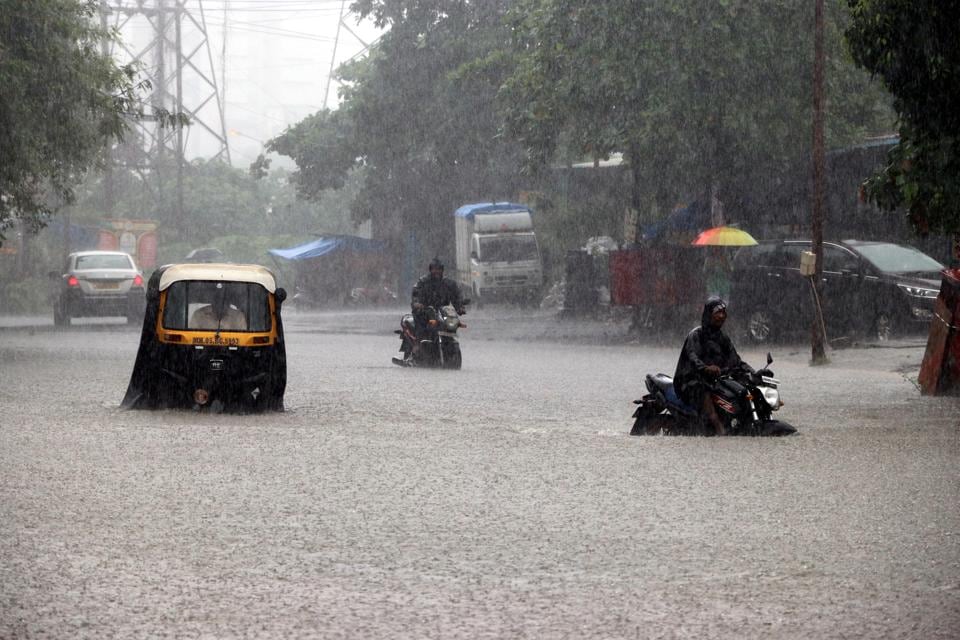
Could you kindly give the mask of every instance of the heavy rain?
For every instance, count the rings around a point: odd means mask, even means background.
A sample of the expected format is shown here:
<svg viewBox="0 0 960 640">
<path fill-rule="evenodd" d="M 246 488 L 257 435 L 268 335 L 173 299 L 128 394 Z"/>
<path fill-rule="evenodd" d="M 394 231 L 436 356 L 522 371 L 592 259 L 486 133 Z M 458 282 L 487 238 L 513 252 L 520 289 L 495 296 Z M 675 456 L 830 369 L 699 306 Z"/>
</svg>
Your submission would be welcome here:
<svg viewBox="0 0 960 640">
<path fill-rule="evenodd" d="M 932 0 L 765 1 L 503 0 L 7 0 L 0 13 L 0 638 L 957 638 L 960 612 L 960 210 L 957 7 Z"/>
</svg>

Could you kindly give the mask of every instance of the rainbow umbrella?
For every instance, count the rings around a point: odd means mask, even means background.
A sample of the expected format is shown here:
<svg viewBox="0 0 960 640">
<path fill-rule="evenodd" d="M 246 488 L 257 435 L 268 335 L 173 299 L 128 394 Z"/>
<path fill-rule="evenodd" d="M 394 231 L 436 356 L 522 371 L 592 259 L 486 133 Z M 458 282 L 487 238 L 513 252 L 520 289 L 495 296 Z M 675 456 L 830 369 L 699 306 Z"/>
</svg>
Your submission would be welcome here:
<svg viewBox="0 0 960 640">
<path fill-rule="evenodd" d="M 732 227 L 722 226 L 705 230 L 698 235 L 692 244 L 696 246 L 749 246 L 756 245 L 759 243 L 748 233 L 740 229 Z"/>
</svg>

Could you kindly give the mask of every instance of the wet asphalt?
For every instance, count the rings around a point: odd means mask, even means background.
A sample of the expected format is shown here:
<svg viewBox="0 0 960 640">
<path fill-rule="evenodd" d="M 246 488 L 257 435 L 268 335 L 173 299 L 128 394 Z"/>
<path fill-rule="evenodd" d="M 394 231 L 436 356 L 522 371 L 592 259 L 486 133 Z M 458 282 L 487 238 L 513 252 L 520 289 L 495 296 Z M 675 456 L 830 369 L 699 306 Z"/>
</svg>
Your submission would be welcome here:
<svg viewBox="0 0 960 640">
<path fill-rule="evenodd" d="M 922 397 L 915 382 L 924 350 L 924 337 L 832 351 L 830 365 L 811 367 L 808 345 L 770 346 L 786 403 L 780 417 L 797 427 L 801 435 L 782 439 L 629 437 L 630 415 L 647 371 L 673 372 L 681 328 L 655 336 L 625 337 L 623 319 L 561 321 L 548 314 L 489 308 L 469 314 L 462 340 L 465 367 L 459 372 L 402 369 L 390 364 L 399 312 L 290 313 L 286 316 L 289 380 L 284 414 L 238 416 L 187 411 L 125 412 L 118 409 L 132 366 L 140 331 L 117 324 L 90 323 L 60 331 L 30 320 L 7 319 L 0 327 L 0 638 L 957 638 L 960 621 L 960 398 Z M 768 350 L 739 344 L 746 360 L 759 365 Z"/>
</svg>

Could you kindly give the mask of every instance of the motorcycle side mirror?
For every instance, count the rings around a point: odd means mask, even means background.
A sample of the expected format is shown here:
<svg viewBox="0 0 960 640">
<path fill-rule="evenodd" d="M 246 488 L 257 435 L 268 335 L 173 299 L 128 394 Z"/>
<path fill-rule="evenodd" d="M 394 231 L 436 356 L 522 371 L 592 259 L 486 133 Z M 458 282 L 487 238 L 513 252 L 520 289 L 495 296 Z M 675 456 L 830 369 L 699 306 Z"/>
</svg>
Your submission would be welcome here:
<svg viewBox="0 0 960 640">
<path fill-rule="evenodd" d="M 770 352 L 768 352 L 766 358 L 766 362 L 768 366 L 771 364 L 772 364 L 773 360 L 772 356 Z"/>
<path fill-rule="evenodd" d="M 287 298 L 287 291 L 281 287 L 276 289 L 275 296 L 277 302 L 282 304 Z"/>
</svg>

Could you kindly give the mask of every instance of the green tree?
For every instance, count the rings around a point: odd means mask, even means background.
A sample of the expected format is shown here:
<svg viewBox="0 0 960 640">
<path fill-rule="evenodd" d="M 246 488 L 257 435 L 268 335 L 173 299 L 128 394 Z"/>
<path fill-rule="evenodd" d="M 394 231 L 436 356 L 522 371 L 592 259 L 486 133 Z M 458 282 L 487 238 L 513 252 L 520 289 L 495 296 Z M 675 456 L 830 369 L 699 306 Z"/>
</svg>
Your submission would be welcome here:
<svg viewBox="0 0 960 640">
<path fill-rule="evenodd" d="M 212 242 L 217 238 L 230 235 L 264 236 L 283 235 L 298 235 L 302 237 L 322 233 L 351 233 L 356 229 L 351 220 L 348 200 L 358 191 L 356 172 L 349 173 L 341 188 L 319 192 L 310 200 L 298 199 L 291 175 L 285 169 L 274 169 L 258 181 L 243 171 L 219 161 L 195 160 L 184 166 L 184 200 L 186 218 L 192 222 L 186 230 L 160 225 L 162 244 L 186 242 L 192 248 Z M 133 171 L 115 169 L 112 175 L 113 210 L 120 218 L 157 219 L 173 204 L 164 202 L 141 175 Z M 86 178 L 76 189 L 76 203 L 64 208 L 74 224 L 96 226 L 103 221 L 108 206 L 105 191 L 105 175 L 91 171 Z"/>
<path fill-rule="evenodd" d="M 405 249 L 423 255 L 448 252 L 452 241 L 451 211 L 458 205 L 471 200 L 505 199 L 516 192 L 520 156 L 519 148 L 498 136 L 499 122 L 494 99 L 505 70 L 494 63 L 477 64 L 508 37 L 502 18 L 511 2 L 499 0 L 480 2 L 455 2 L 448 0 L 360 0 L 351 5 L 354 12 L 388 29 L 367 58 L 344 65 L 339 72 L 343 102 L 339 111 L 315 113 L 271 142 L 270 150 L 289 155 L 297 161 L 296 186 L 300 193 L 309 198 L 339 186 L 351 170 L 362 169 L 363 184 L 352 205 L 355 221 L 372 220 L 374 236 L 390 240 L 397 255 Z"/>
<path fill-rule="evenodd" d="M 553 158 L 603 158 L 614 151 L 622 151 L 633 175 L 632 205 L 639 210 L 643 201 L 670 205 L 678 196 L 718 190 L 725 198 L 738 194 L 754 194 L 773 187 L 785 175 L 806 174 L 811 148 L 811 118 L 813 9 L 791 0 L 696 2 L 681 0 L 641 3 L 630 0 L 522 0 L 511 14 L 515 71 L 500 91 L 508 134 L 522 141 L 531 162 L 541 166 Z M 881 130 L 889 120 L 882 96 L 843 56 L 839 11 L 834 11 L 830 25 L 830 141 L 837 146 Z"/>
<path fill-rule="evenodd" d="M 960 40 L 956 37 L 960 22 L 960 3 L 935 0 L 847 0 L 853 20 L 845 34 L 855 61 L 879 78 L 894 97 L 894 106 L 899 117 L 899 143 L 889 153 L 887 166 L 865 182 L 866 194 L 884 210 L 904 209 L 918 234 L 960 234 L 960 74 Z"/>
<path fill-rule="evenodd" d="M 0 180 L 0 233 L 16 218 L 22 218 L 35 228 L 42 224 L 54 205 L 72 201 L 73 189 L 86 170 L 98 163 L 107 143 L 124 135 L 126 116 L 139 113 L 137 93 L 141 87 L 132 66 L 119 66 L 101 51 L 101 44 L 116 35 L 98 28 L 94 21 L 99 4 L 96 0 L 5 0 L 0 6 Z"/>
</svg>

